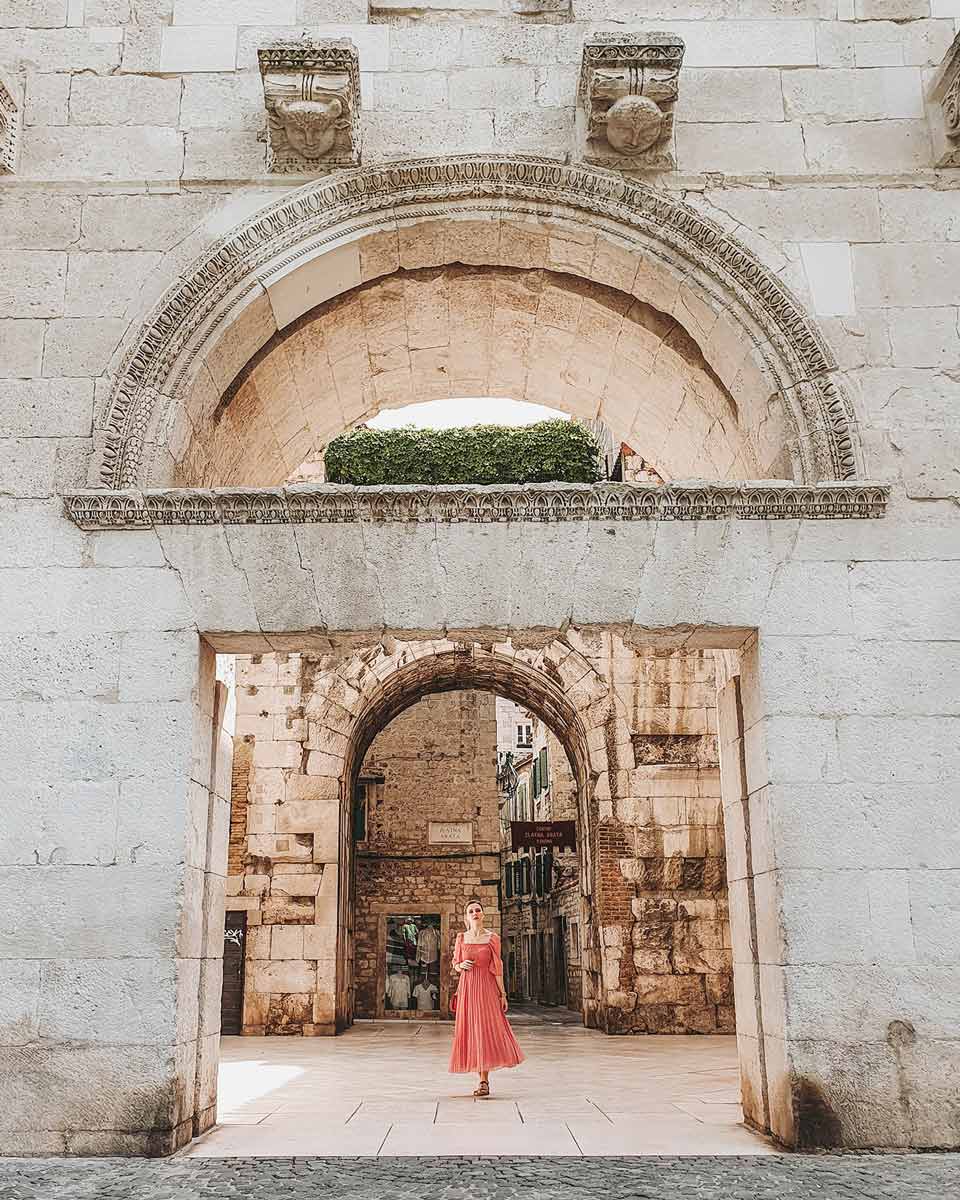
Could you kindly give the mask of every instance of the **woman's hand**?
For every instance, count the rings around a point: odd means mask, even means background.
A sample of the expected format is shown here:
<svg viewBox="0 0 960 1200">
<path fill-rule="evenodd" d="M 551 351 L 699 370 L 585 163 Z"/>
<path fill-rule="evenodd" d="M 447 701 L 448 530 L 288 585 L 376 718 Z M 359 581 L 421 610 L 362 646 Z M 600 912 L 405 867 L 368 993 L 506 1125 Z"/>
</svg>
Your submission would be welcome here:
<svg viewBox="0 0 960 1200">
<path fill-rule="evenodd" d="M 466 971 L 472 968 L 473 964 L 473 960 L 465 959 L 460 962 L 459 967 L 460 971 Z"/>
<path fill-rule="evenodd" d="M 505 1014 L 508 1009 L 508 1002 L 507 998 L 505 994 L 501 994 L 500 1001 L 502 1010 Z"/>
</svg>

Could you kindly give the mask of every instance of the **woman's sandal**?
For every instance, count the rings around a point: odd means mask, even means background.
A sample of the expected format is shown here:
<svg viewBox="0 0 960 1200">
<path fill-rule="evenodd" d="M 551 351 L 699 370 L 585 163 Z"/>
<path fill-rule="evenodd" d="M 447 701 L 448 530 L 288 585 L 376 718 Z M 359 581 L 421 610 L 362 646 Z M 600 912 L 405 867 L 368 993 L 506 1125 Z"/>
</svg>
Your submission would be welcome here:
<svg viewBox="0 0 960 1200">
<path fill-rule="evenodd" d="M 489 1088 L 489 1083 L 486 1081 L 481 1081 L 478 1087 L 473 1091 L 473 1096 L 479 1098 L 488 1097 L 490 1093 Z"/>
</svg>

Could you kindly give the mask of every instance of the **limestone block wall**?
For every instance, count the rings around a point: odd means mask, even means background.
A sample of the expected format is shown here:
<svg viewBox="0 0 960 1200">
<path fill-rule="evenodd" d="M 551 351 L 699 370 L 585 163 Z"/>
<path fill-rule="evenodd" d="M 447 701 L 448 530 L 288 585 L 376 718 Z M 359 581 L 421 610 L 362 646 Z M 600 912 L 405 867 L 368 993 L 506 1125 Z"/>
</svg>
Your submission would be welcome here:
<svg viewBox="0 0 960 1200">
<path fill-rule="evenodd" d="M 615 799 L 613 817 L 598 827 L 598 848 L 604 900 L 600 914 L 604 983 L 612 1008 L 610 1024 L 612 1032 L 732 1032 L 735 1026 L 731 938 L 726 886 L 726 860 L 716 736 L 716 692 L 712 652 L 692 652 L 614 658 L 615 689 L 630 714 L 632 757 L 618 763 L 629 779 L 624 796 Z"/>
<path fill-rule="evenodd" d="M 236 657 L 237 722 L 230 839 L 231 872 L 227 881 L 227 909 L 247 911 L 243 1032 L 249 1034 L 319 1034 L 332 1032 L 336 939 L 337 866 L 340 811 L 338 788 L 303 772 L 307 726 L 303 715 L 302 668 L 299 654 Z M 304 822 L 305 809 L 315 815 Z"/>
<path fill-rule="evenodd" d="M 428 696 L 399 715 L 377 735 L 364 760 L 360 775 L 383 776 L 383 783 L 368 787 L 367 837 L 356 843 L 355 937 L 356 1012 L 359 1017 L 382 1016 L 383 955 L 380 940 L 382 918 L 389 914 L 440 912 L 442 931 L 439 1015 L 446 1015 L 450 990 L 457 985 L 449 970 L 454 938 L 463 927 L 462 911 L 469 898 L 478 897 L 484 904 L 487 927 L 500 931 L 497 885 L 500 851 L 496 778 L 496 731 L 495 698 L 491 693 L 460 691 Z M 454 822 L 471 828 L 470 843 L 430 841 L 430 822 Z"/>
</svg>

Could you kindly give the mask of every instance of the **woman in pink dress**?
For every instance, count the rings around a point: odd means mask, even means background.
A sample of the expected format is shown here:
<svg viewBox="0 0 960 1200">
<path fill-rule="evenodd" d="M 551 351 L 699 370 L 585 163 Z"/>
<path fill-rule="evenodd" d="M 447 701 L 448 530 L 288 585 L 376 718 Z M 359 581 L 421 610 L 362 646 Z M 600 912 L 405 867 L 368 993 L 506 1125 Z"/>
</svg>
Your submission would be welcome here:
<svg viewBox="0 0 960 1200">
<path fill-rule="evenodd" d="M 524 1057 L 506 1017 L 508 1004 L 504 983 L 499 936 L 484 929 L 484 911 L 479 900 L 471 900 L 465 908 L 466 933 L 457 934 L 453 958 L 453 970 L 459 976 L 454 1037 L 449 1068 L 450 1073 L 479 1073 L 480 1083 L 473 1096 L 489 1097 L 488 1071 L 518 1065 Z"/>
</svg>

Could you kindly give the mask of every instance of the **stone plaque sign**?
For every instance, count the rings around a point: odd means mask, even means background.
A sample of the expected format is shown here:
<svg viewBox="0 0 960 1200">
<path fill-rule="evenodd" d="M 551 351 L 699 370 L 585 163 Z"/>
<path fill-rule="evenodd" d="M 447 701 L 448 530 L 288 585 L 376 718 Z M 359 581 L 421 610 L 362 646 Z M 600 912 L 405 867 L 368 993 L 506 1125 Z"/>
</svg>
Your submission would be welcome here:
<svg viewBox="0 0 960 1200">
<path fill-rule="evenodd" d="M 473 821 L 429 821 L 428 826 L 428 840 L 430 844 L 450 844 L 471 845 L 474 839 L 473 826 Z"/>
</svg>

